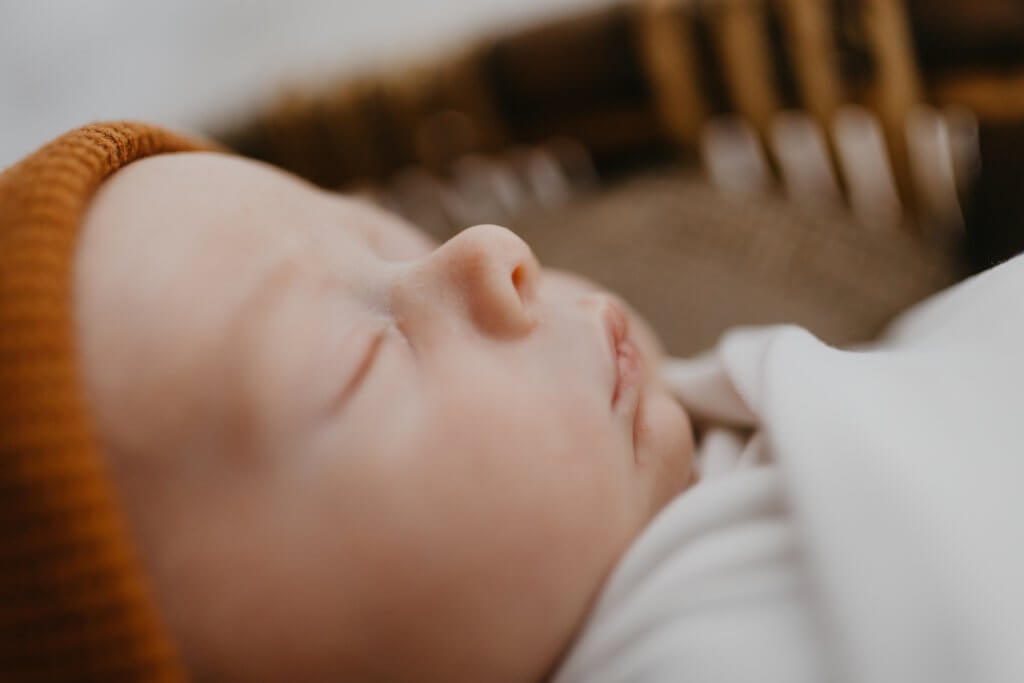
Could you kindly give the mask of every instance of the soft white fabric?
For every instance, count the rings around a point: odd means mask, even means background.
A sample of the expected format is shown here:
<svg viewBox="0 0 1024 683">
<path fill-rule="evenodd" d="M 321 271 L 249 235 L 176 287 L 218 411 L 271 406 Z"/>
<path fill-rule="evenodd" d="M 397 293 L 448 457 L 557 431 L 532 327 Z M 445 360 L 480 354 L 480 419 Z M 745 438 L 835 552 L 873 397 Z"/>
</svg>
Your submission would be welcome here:
<svg viewBox="0 0 1024 683">
<path fill-rule="evenodd" d="M 735 329 L 705 357 L 670 363 L 666 376 L 692 414 L 712 427 L 700 445 L 703 481 L 672 503 L 630 549 L 603 592 L 589 622 L 554 680 L 559 681 L 847 681 L 853 683 L 1024 682 L 1024 259 L 1018 258 L 950 289 L 903 314 L 873 346 L 855 351 L 832 349 L 797 327 Z"/>
<path fill-rule="evenodd" d="M 796 570 L 798 558 L 794 533 L 783 508 L 781 479 L 776 467 L 759 462 L 759 448 L 739 435 L 718 429 L 701 442 L 702 481 L 667 507 L 631 548 L 606 587 L 583 634 L 555 678 L 556 682 L 713 681 L 785 681 L 789 683 L 817 683 L 823 680 L 812 642 L 817 640 L 808 609 L 802 575 Z"/>
</svg>

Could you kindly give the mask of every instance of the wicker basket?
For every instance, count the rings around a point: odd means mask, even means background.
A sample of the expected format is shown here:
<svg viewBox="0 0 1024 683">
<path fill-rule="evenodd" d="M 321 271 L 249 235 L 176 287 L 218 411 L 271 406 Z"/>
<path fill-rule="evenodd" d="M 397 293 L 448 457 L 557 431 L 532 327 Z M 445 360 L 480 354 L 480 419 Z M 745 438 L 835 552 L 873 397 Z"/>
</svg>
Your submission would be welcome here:
<svg viewBox="0 0 1024 683">
<path fill-rule="evenodd" d="M 620 291 L 651 319 L 672 352 L 685 354 L 711 344 L 726 326 L 748 323 L 796 322 L 836 344 L 870 339 L 897 311 L 978 268 L 1024 249 L 1024 202 L 1016 199 L 1024 140 L 1024 46 L 1024 13 L 1010 0 L 985 0 L 979 3 L 884 0 L 647 0 L 619 5 L 508 35 L 489 36 L 429 64 L 293 92 L 216 135 L 241 153 L 279 165 L 325 187 L 364 192 L 442 238 L 473 223 L 502 223 L 523 234 L 546 264 L 577 270 Z"/>
</svg>

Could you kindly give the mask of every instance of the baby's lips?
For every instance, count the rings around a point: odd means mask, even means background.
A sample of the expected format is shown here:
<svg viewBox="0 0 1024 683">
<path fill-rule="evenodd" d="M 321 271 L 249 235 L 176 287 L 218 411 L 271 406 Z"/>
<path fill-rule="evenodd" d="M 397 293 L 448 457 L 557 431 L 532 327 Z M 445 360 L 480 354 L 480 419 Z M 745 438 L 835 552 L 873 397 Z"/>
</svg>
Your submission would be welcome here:
<svg viewBox="0 0 1024 683">
<path fill-rule="evenodd" d="M 617 405 L 621 396 L 626 392 L 630 392 L 644 380 L 644 357 L 632 338 L 630 322 L 626 307 L 616 299 L 610 298 L 604 308 L 603 319 L 607 333 L 609 347 L 615 374 L 615 382 L 612 395 L 612 406 Z"/>
<path fill-rule="evenodd" d="M 613 403 L 617 403 L 620 395 L 626 391 L 635 387 L 643 382 L 643 359 L 635 344 L 630 339 L 626 338 L 619 342 L 617 349 L 617 383 Z"/>
</svg>

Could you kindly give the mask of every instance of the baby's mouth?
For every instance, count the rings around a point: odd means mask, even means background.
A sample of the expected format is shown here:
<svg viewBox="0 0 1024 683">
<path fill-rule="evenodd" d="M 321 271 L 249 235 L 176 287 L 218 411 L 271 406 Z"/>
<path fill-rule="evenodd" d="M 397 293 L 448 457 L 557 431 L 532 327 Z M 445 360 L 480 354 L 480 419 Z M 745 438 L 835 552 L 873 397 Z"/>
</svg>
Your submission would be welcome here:
<svg viewBox="0 0 1024 683">
<path fill-rule="evenodd" d="M 611 401 L 613 407 L 618 405 L 625 395 L 634 395 L 643 378 L 643 361 L 641 353 L 629 336 L 629 320 L 622 306 L 613 300 L 608 302 L 604 312 L 604 320 L 615 370 L 615 381 Z"/>
<path fill-rule="evenodd" d="M 641 357 L 636 347 L 628 339 L 622 341 L 617 348 L 618 380 L 613 402 L 616 402 L 624 389 L 637 384 L 641 375 L 640 364 Z"/>
</svg>

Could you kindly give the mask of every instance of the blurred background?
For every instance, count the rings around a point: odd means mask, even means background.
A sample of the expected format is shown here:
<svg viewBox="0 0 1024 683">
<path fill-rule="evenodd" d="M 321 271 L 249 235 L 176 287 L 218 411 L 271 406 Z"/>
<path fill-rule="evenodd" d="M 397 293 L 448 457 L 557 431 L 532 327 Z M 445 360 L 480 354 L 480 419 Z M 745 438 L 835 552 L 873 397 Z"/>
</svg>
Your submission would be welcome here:
<svg viewBox="0 0 1024 683">
<path fill-rule="evenodd" d="M 0 167 L 4 167 L 65 130 L 98 119 L 135 118 L 192 131 L 206 128 L 273 97 L 284 86 L 403 63 L 434 54 L 448 45 L 582 9 L 612 4 L 607 0 L 432 0 L 383 0 L 376 2 L 317 0 L 134 0 L 42 0 L 36 1 L 0 0 L 0 141 Z"/>
<path fill-rule="evenodd" d="M 733 324 L 796 322 L 835 344 L 872 338 L 896 312 L 966 275 L 1024 250 L 1024 0 L 433 0 L 289 0 L 41 0 L 0 3 L 0 169 L 68 129 L 96 120 L 135 119 L 216 137 L 241 154 L 266 161 L 327 188 L 361 192 L 442 240 L 470 224 L 499 223 L 519 232 L 548 265 L 583 273 L 625 296 L 653 323 L 671 351 L 680 355 L 708 347 Z"/>
</svg>

